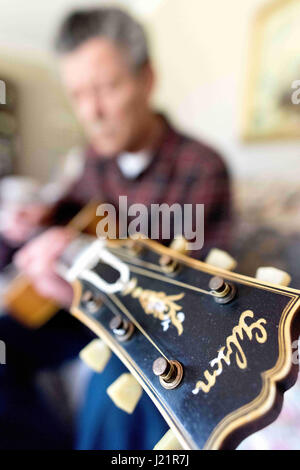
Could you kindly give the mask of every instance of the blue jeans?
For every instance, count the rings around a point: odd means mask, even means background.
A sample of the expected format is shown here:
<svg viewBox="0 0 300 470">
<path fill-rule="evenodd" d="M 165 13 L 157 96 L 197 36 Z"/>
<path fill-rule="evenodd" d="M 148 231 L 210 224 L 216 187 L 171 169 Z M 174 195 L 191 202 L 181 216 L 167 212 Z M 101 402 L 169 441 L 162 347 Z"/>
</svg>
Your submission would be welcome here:
<svg viewBox="0 0 300 470">
<path fill-rule="evenodd" d="M 79 352 L 94 336 L 87 328 L 82 325 L 67 312 L 61 311 L 39 330 L 29 330 L 24 328 L 7 315 L 0 318 L 0 339 L 6 343 L 6 365 L 0 365 L 0 449 L 121 449 L 151 449 L 167 429 L 167 425 L 147 395 L 144 393 L 134 413 L 130 415 L 115 407 L 106 393 L 106 388 L 122 373 L 128 369 L 113 355 L 102 374 L 92 374 L 82 406 L 75 418 L 74 426 L 67 426 L 50 404 L 43 392 L 36 384 L 36 376 L 39 371 L 46 369 L 56 369 L 65 361 L 75 358 Z"/>
<path fill-rule="evenodd" d="M 81 449 L 131 450 L 148 449 L 152 449 L 157 442 L 168 429 L 168 426 L 146 393 L 144 392 L 133 414 L 130 415 L 116 407 L 108 396 L 106 392 L 107 387 L 123 373 L 128 371 L 125 367 L 114 354 L 110 360 L 105 369 L 101 374 L 93 374 L 87 389 L 85 402 L 78 416 L 76 447 Z"/>
</svg>

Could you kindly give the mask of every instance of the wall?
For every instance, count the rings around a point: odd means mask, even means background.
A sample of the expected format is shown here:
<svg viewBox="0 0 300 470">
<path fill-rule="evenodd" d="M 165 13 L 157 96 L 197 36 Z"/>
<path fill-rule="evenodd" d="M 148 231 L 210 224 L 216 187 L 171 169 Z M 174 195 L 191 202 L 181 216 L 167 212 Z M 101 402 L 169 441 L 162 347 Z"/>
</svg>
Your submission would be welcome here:
<svg viewBox="0 0 300 470">
<path fill-rule="evenodd" d="M 29 175 L 45 181 L 49 178 L 61 155 L 65 154 L 70 147 L 80 144 L 83 140 L 80 129 L 69 108 L 66 99 L 54 74 L 49 72 L 49 64 L 43 66 L 43 62 L 32 57 L 25 59 L 14 52 L 13 58 L 9 55 L 0 52 L 0 77 L 8 78 L 17 84 L 18 101 L 18 120 L 20 140 L 18 144 L 19 152 L 19 157 L 16 163 L 16 171 L 22 174 Z"/>
<path fill-rule="evenodd" d="M 252 144 L 244 144 L 240 138 L 242 104 L 245 92 L 244 87 L 249 55 L 249 40 L 252 21 L 258 8 L 270 2 L 259 0 L 209 0 L 190 0 L 186 3 L 179 0 L 171 0 L 163 3 L 153 17 L 150 29 L 153 34 L 156 57 L 162 77 L 157 96 L 158 100 L 168 108 L 179 124 L 196 135 L 201 136 L 213 143 L 224 153 L 235 175 L 242 178 L 255 177 L 264 179 L 275 178 L 298 179 L 300 168 L 300 143 L 296 141 Z"/>
<path fill-rule="evenodd" d="M 240 140 L 240 128 L 244 81 L 247 72 L 248 54 L 248 44 L 251 22 L 258 8 L 270 2 L 266 0 L 189 0 L 156 0 L 150 9 L 148 0 L 122 0 L 123 5 L 138 6 L 138 12 L 148 29 L 159 77 L 155 100 L 156 104 L 166 110 L 176 123 L 189 132 L 214 144 L 225 156 L 236 178 L 249 178 L 297 180 L 300 168 L 300 142 L 245 144 Z M 23 98 L 22 102 L 24 125 L 22 132 L 24 145 L 23 158 L 20 167 L 21 171 L 45 177 L 53 161 L 52 145 L 56 137 L 55 132 L 47 133 L 48 119 L 53 122 L 63 116 L 65 130 L 71 128 L 66 142 L 61 142 L 61 150 L 79 139 L 73 123 L 69 127 L 67 111 L 59 111 L 61 105 L 66 109 L 61 93 L 57 94 L 57 84 L 46 72 L 51 63 L 50 58 L 51 41 L 58 22 L 66 8 L 71 5 L 86 4 L 83 0 L 53 0 L 47 3 L 34 0 L 0 0 L 1 13 L 0 49 L 7 51 L 7 46 L 13 48 L 10 54 L 14 62 L 18 62 L 16 51 L 22 51 L 22 56 L 39 65 L 33 67 L 30 79 L 24 79 L 19 75 Z M 0 74 L 4 64 L 0 59 Z M 55 148 L 55 159 L 60 149 Z M 99 4 L 99 0 L 88 3 Z M 43 123 L 38 122 L 42 115 Z"/>
</svg>

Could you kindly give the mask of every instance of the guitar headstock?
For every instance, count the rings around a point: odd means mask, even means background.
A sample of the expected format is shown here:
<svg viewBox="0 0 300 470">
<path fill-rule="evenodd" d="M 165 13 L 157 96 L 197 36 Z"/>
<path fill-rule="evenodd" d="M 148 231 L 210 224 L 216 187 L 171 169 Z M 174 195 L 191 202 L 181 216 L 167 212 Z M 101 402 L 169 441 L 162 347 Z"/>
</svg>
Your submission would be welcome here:
<svg viewBox="0 0 300 470">
<path fill-rule="evenodd" d="M 97 334 L 122 361 L 155 403 L 183 447 L 187 449 L 210 449 L 233 448 L 246 436 L 271 422 L 278 415 L 283 391 L 294 382 L 296 369 L 292 361 L 293 321 L 300 306 L 300 292 L 294 289 L 241 275 L 185 256 L 183 245 L 176 245 L 177 252 L 152 241 L 140 239 L 136 241 L 109 242 L 104 246 L 98 245 L 98 261 L 93 258 L 97 244 L 71 270 L 69 280 L 73 282 L 75 292 L 72 313 Z M 102 347 L 97 345 L 100 351 L 99 372 L 110 355 Z M 109 393 L 117 402 L 121 383 L 113 385 Z M 139 399 L 139 389 L 129 383 L 133 395 L 132 404 Z M 208 262 L 218 264 L 221 254 L 213 251 Z M 221 263 L 231 269 L 235 261 L 226 256 Z M 276 270 L 277 282 L 288 283 L 288 278 Z M 275 275 L 265 270 L 259 276 Z M 126 385 L 130 379 L 124 377 L 121 382 Z M 90 358 L 93 353 L 86 351 L 84 355 Z"/>
</svg>

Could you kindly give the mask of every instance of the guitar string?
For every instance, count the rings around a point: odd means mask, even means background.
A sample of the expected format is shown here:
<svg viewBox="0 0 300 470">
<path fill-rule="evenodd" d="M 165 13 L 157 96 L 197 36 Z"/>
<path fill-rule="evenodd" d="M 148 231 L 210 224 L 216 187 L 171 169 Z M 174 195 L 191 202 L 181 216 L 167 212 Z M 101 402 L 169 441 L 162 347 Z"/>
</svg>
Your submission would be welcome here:
<svg viewBox="0 0 300 470">
<path fill-rule="evenodd" d="M 129 255 L 125 253 L 121 253 L 115 248 L 109 247 L 109 250 L 113 251 L 115 255 L 116 254 L 121 258 L 125 258 L 129 264 L 136 264 L 147 267 L 156 271 L 157 271 L 163 275 L 158 278 L 164 280 L 166 277 L 164 271 L 158 266 L 152 263 L 141 260 L 135 257 L 133 258 Z M 217 297 L 213 292 L 193 286 L 189 284 L 186 284 L 168 277 L 168 282 L 170 282 L 196 291 L 213 297 Z M 150 274 L 145 270 L 140 269 L 141 273 L 146 274 L 144 273 Z M 138 272 L 139 268 L 135 267 L 135 272 Z M 152 275 L 152 277 L 157 277 L 159 276 Z M 133 259 L 135 261 L 129 261 Z"/>
<path fill-rule="evenodd" d="M 114 254 L 119 256 L 120 258 L 124 258 L 127 260 L 134 260 L 133 262 L 140 265 L 144 266 L 159 272 L 164 274 L 164 272 L 161 267 L 152 263 L 144 261 L 134 256 L 132 256 L 124 251 L 117 248 L 111 247 L 109 247 L 109 250 L 113 252 Z"/>
<path fill-rule="evenodd" d="M 168 362 L 169 360 L 159 347 L 139 323 L 131 314 L 126 308 L 114 294 L 110 294 L 109 296 L 114 302 L 123 312 L 130 320 L 141 332 L 147 339 L 159 352 Z M 174 280 L 168 279 L 168 281 L 174 284 L 209 295 L 214 296 L 214 294 L 208 291 Z M 144 269 L 133 266 L 131 266 L 131 271 L 144 275 L 148 275 L 149 277 L 156 278 L 161 280 L 165 280 L 165 277 L 158 275 L 159 274 L 150 273 Z M 135 258 L 135 261 L 145 265 L 149 265 L 154 267 L 158 270 L 156 266 L 151 263 L 144 262 Z M 118 250 L 111 250 L 115 252 L 121 257 L 130 258 L 128 254 L 118 252 Z"/>
<path fill-rule="evenodd" d="M 138 273 L 162 280 L 166 280 L 166 276 L 164 274 L 163 270 L 159 270 L 159 269 L 155 264 L 145 262 L 134 257 L 134 261 L 127 261 L 131 266 L 130 269 L 135 272 Z M 218 297 L 212 292 L 195 286 L 178 281 L 167 276 L 167 282 L 169 282 L 177 285 L 183 287 L 214 297 Z M 151 273 L 144 269 L 132 265 L 134 263 L 147 267 L 148 265 L 151 269 L 155 269 L 161 273 L 162 275 Z M 124 257 L 128 259 L 133 259 L 129 255 L 121 254 L 119 258 Z M 115 252 L 118 250 L 114 250 Z"/>
<path fill-rule="evenodd" d="M 110 294 L 110 296 L 109 296 L 115 303 L 123 312 L 136 326 L 141 332 L 148 340 L 158 351 L 168 362 L 170 361 L 167 357 L 162 351 L 156 343 L 152 339 L 144 329 L 139 323 L 131 314 L 127 309 L 114 294 Z"/>
<path fill-rule="evenodd" d="M 109 296 L 113 301 L 122 311 L 127 317 L 147 339 L 164 358 L 169 361 L 168 357 L 164 353 L 134 317 L 126 308 L 114 294 L 110 294 Z M 207 295 L 214 296 L 212 292 L 183 283 L 172 279 L 168 279 L 168 282 L 187 288 L 200 292 Z M 131 266 L 131 270 L 134 272 L 146 275 L 150 277 L 155 278 L 162 280 L 165 280 L 165 276 L 161 276 L 157 274 L 147 272 L 147 271 L 141 268 Z M 150 268 L 160 272 L 163 274 L 163 270 L 157 266 L 157 265 L 134 258 L 134 262 L 143 266 L 149 266 Z M 132 257 L 125 253 L 120 253 L 120 250 L 109 247 L 109 250 L 115 253 L 121 258 L 129 259 L 129 264 Z"/>
<path fill-rule="evenodd" d="M 109 296 L 113 301 L 114 299 L 115 304 L 119 306 L 119 307 L 123 312 L 135 325 L 148 340 L 158 351 L 169 363 L 169 359 L 167 357 L 155 343 L 152 339 L 146 332 L 143 328 L 130 313 L 114 294 L 110 294 Z"/>
</svg>

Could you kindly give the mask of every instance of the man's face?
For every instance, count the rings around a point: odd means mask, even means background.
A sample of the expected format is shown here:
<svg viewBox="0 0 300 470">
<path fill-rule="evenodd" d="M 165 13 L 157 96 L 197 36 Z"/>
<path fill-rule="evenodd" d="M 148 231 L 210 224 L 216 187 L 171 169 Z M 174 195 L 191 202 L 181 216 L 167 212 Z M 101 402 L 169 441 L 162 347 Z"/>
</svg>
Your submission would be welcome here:
<svg viewBox="0 0 300 470">
<path fill-rule="evenodd" d="M 138 150 L 134 148 L 139 145 L 139 135 L 143 133 L 149 110 L 148 104 L 152 86 L 152 76 L 150 67 L 146 67 L 139 73 L 133 72 L 126 61 L 125 54 L 111 42 L 103 38 L 94 38 L 85 42 L 72 52 L 64 55 L 61 60 L 61 75 L 74 108 L 75 112 L 95 150 L 105 156 L 113 156 L 123 151 Z"/>
</svg>

